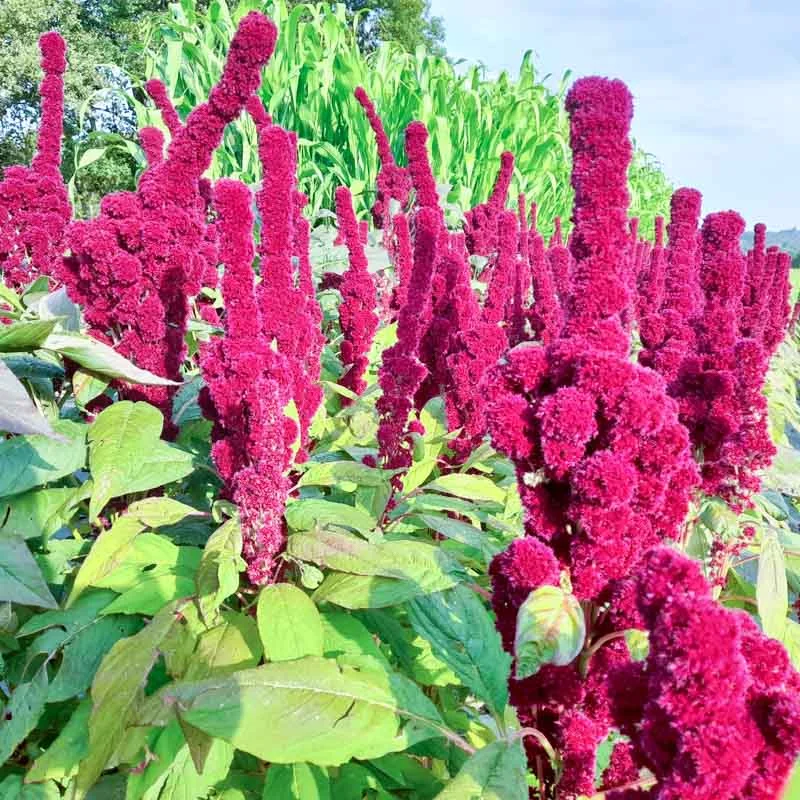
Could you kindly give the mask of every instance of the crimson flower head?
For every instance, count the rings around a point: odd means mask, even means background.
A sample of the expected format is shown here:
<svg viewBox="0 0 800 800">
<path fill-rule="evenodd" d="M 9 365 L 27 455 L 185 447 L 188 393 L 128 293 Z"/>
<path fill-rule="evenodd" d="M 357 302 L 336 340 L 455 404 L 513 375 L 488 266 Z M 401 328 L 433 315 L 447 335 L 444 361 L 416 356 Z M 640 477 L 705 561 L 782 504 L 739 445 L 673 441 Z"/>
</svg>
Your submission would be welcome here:
<svg viewBox="0 0 800 800">
<path fill-rule="evenodd" d="M 6 168 L 0 187 L 0 271 L 6 284 L 19 289 L 41 275 L 52 275 L 57 271 L 64 249 L 64 233 L 72 215 L 66 186 L 60 172 L 62 134 L 64 110 L 64 73 L 66 69 L 66 44 L 61 36 L 54 31 L 42 35 L 39 40 L 43 78 L 40 85 L 41 111 L 37 148 L 31 167 L 13 166 Z"/>
</svg>

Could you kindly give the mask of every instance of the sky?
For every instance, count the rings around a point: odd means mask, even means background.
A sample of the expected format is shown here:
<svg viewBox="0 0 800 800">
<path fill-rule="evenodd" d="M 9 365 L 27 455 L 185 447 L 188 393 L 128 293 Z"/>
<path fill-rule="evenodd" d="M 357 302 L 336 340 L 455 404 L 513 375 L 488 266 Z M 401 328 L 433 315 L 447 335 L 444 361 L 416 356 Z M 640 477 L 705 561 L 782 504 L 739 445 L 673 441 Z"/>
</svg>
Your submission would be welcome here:
<svg viewBox="0 0 800 800">
<path fill-rule="evenodd" d="M 547 0 L 431 0 L 432 14 L 444 17 L 448 55 L 484 64 L 491 75 L 505 69 L 515 74 L 525 50 L 533 49 L 541 76 L 551 73 L 554 86 L 568 68 L 574 77 L 600 75 L 624 79 L 635 97 L 635 112 L 632 133 L 640 147 L 654 154 L 675 186 L 686 185 L 699 189 L 704 195 L 704 212 L 735 208 L 750 225 L 764 221 L 771 230 L 800 227 L 800 2 L 789 0 Z"/>
</svg>

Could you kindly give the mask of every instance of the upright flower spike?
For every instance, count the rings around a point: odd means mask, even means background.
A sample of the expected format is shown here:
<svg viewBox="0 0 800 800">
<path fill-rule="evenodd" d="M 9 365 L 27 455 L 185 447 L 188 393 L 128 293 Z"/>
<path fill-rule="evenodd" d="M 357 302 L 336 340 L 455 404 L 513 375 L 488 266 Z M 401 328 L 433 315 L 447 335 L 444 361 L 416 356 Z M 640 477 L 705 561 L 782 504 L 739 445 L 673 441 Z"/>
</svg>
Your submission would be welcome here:
<svg viewBox="0 0 800 800">
<path fill-rule="evenodd" d="M 162 132 L 159 128 L 153 127 L 145 127 L 139 130 L 139 138 L 141 146 L 144 151 L 149 168 L 155 167 L 163 162 L 164 154 L 164 137 Z"/>
<path fill-rule="evenodd" d="M 518 295 L 523 293 L 522 283 L 517 281 L 518 223 L 516 215 L 509 211 L 501 211 L 495 220 L 496 258 L 484 272 L 488 271 L 488 287 L 483 309 L 484 322 L 498 324 L 506 320 L 510 315 L 510 307 L 514 300 L 515 291 L 519 282 Z M 524 305 L 524 298 L 519 299 Z"/>
<path fill-rule="evenodd" d="M 752 337 L 761 324 L 762 315 L 767 308 L 766 304 L 769 302 L 769 293 L 764 291 L 765 283 L 768 279 L 766 272 L 767 263 L 766 242 L 766 226 L 760 223 L 754 226 L 754 241 L 753 248 L 748 252 L 746 283 L 743 298 L 743 313 L 740 327 L 742 335 L 746 337 Z"/>
<path fill-rule="evenodd" d="M 179 382 L 185 353 L 185 335 L 189 313 L 188 299 L 200 290 L 204 276 L 216 265 L 216 249 L 207 224 L 208 186 L 200 179 L 210 163 L 227 124 L 235 119 L 259 84 L 262 69 L 274 49 L 276 29 L 266 17 L 254 11 L 243 18 L 232 41 L 221 79 L 211 91 L 208 102 L 197 107 L 172 139 L 163 162 L 143 173 L 137 191 L 106 196 L 97 219 L 72 223 L 67 233 L 67 244 L 71 252 L 60 273 L 72 299 L 84 306 L 85 316 L 96 335 L 115 338 L 121 353 L 154 373 Z M 127 387 L 122 387 L 126 398 L 149 400 L 161 410 L 167 421 L 167 436 L 175 433 L 170 423 L 173 387 Z"/>
<path fill-rule="evenodd" d="M 664 300 L 665 284 L 664 218 L 658 215 L 655 220 L 655 247 L 643 249 L 642 256 L 646 256 L 643 267 L 638 273 L 637 312 L 639 319 L 651 314 L 656 313 L 661 309 Z"/>
<path fill-rule="evenodd" d="M 392 218 L 391 201 L 397 202 L 400 209 L 407 207 L 411 185 L 411 178 L 408 171 L 396 164 L 383 124 L 364 88 L 359 86 L 355 91 L 355 97 L 364 110 L 375 136 L 380 163 L 380 168 L 377 178 L 377 195 L 372 211 L 374 225 L 382 230 Z"/>
<path fill-rule="evenodd" d="M 13 166 L 6 168 L 0 187 L 0 273 L 8 286 L 20 288 L 42 275 L 52 275 L 56 272 L 64 250 L 64 233 L 72 215 L 66 186 L 60 173 L 61 149 L 64 109 L 64 74 L 66 67 L 66 44 L 57 32 L 49 32 L 40 37 L 39 45 L 44 76 L 40 85 L 41 111 L 37 148 L 31 167 Z"/>
<path fill-rule="evenodd" d="M 214 203 L 218 216 L 220 258 L 225 268 L 222 281 L 222 294 L 225 305 L 224 336 L 210 341 L 201 351 L 201 367 L 206 385 L 201 401 L 206 413 L 214 422 L 212 456 L 225 485 L 226 494 L 238 505 L 243 537 L 243 551 L 249 579 L 257 586 L 274 580 L 276 569 L 275 560 L 285 541 L 283 514 L 289 489 L 286 473 L 291 464 L 291 445 L 297 435 L 296 424 L 285 416 L 284 410 L 291 397 L 291 367 L 286 357 L 272 348 L 265 333 L 254 285 L 251 195 L 247 187 L 237 181 L 221 180 L 215 189 Z"/>
<path fill-rule="evenodd" d="M 694 189 L 680 188 L 671 197 L 670 221 L 667 229 L 668 241 L 665 253 L 665 275 L 663 300 L 657 312 L 640 318 L 640 332 L 643 348 L 639 355 L 639 362 L 662 374 L 670 387 L 675 382 L 686 358 L 692 353 L 696 345 L 696 335 L 693 321 L 703 312 L 704 300 L 699 278 L 700 242 L 698 227 L 701 207 L 701 194 Z"/>
<path fill-rule="evenodd" d="M 393 260 L 396 276 L 396 283 L 391 304 L 393 309 L 400 309 L 406 304 L 412 267 L 412 246 L 408 216 L 402 212 L 395 215 L 392 220 L 392 232 L 388 249 Z"/>
<path fill-rule="evenodd" d="M 344 370 L 340 383 L 357 394 L 361 394 L 367 386 L 363 377 L 368 365 L 368 355 L 378 324 L 378 318 L 375 312 L 377 301 L 375 282 L 370 272 L 353 207 L 351 193 L 345 186 L 336 189 L 336 211 L 340 233 L 348 250 L 349 266 L 342 278 L 339 289 L 342 297 L 339 307 L 339 317 L 342 334 L 341 357 Z"/>
<path fill-rule="evenodd" d="M 424 328 L 424 321 L 429 315 L 431 281 L 436 263 L 441 218 L 435 209 L 423 207 L 416 213 L 413 264 L 406 303 L 401 307 L 398 319 L 397 342 L 384 352 L 378 380 L 383 393 L 376 403 L 380 417 L 378 440 L 381 456 L 386 467 L 391 469 L 409 467 L 412 457 L 407 435 L 408 423 L 414 397 L 427 372 L 419 357 L 419 347 Z"/>
<path fill-rule="evenodd" d="M 305 203 L 296 186 L 297 156 L 296 136 L 271 123 L 261 103 L 251 99 L 248 106 L 256 121 L 259 138 L 259 156 L 262 166 L 262 186 L 256 199 L 261 217 L 261 239 L 259 247 L 261 282 L 258 288 L 258 298 L 266 334 L 288 360 L 291 368 L 292 395 L 300 422 L 301 448 L 298 459 L 305 459 L 310 423 L 322 400 L 322 393 L 319 386 L 320 358 L 323 344 L 320 326 L 321 316 L 311 278 L 308 248 L 310 232 L 301 212 Z"/>
<path fill-rule="evenodd" d="M 438 217 L 444 219 L 439 203 L 439 197 L 427 150 L 428 132 L 424 124 L 418 121 L 413 121 L 407 126 L 405 134 L 405 146 L 408 162 L 408 171 L 415 194 L 415 203 L 418 208 L 428 208 L 437 213 Z"/>
<path fill-rule="evenodd" d="M 778 252 L 776 262 L 769 293 L 769 301 L 765 318 L 766 323 L 764 328 L 763 341 L 768 353 L 772 355 L 785 337 L 791 312 L 790 302 L 791 286 L 789 277 L 791 268 L 791 255 L 785 252 Z"/>
<path fill-rule="evenodd" d="M 629 337 L 621 318 L 632 300 L 624 264 L 630 246 L 626 229 L 628 204 L 627 169 L 632 157 L 632 146 L 628 135 L 633 111 L 632 97 L 623 83 L 600 78 L 586 78 L 575 82 L 567 97 L 566 108 L 571 117 L 570 140 L 573 153 L 572 184 L 575 191 L 573 214 L 574 228 L 570 247 L 575 263 L 572 275 L 573 290 L 567 304 L 566 336 L 584 336 L 603 349 L 623 353 L 629 348 Z"/>
<path fill-rule="evenodd" d="M 162 119 L 170 134 L 173 138 L 180 131 L 182 124 L 180 118 L 169 97 L 165 84 L 156 77 L 147 81 L 144 88 L 148 95 L 153 101 L 156 107 L 160 112 Z"/>
<path fill-rule="evenodd" d="M 533 302 L 529 314 L 531 326 L 539 341 L 545 344 L 549 344 L 559 337 L 563 324 L 563 311 L 559 301 L 550 261 L 546 257 L 543 238 L 538 233 L 532 232 L 529 248 L 530 258 L 530 272 L 532 277 L 533 291 Z"/>
<path fill-rule="evenodd" d="M 479 255 L 488 256 L 495 252 L 498 246 L 498 226 L 501 213 L 505 208 L 514 168 L 514 155 L 507 151 L 501 154 L 501 161 L 499 171 L 490 198 L 485 202 L 466 212 L 465 217 L 465 229 L 467 246 L 470 253 Z"/>
<path fill-rule="evenodd" d="M 547 252 L 547 257 L 559 301 L 563 307 L 571 290 L 571 270 L 572 266 L 571 255 L 568 248 L 563 244 L 561 220 L 559 216 L 554 219 L 554 232 L 551 238 Z"/>
</svg>

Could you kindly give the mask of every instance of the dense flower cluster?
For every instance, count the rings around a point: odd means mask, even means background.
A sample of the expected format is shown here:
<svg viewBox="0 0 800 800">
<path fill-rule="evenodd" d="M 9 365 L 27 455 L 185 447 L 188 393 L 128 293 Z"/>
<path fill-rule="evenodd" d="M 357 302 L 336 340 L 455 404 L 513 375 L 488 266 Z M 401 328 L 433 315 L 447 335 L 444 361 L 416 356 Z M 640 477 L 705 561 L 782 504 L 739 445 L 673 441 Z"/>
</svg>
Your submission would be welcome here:
<svg viewBox="0 0 800 800">
<path fill-rule="evenodd" d="M 71 254 L 58 273 L 73 300 L 83 305 L 86 319 L 96 335 L 114 340 L 120 352 L 151 372 L 178 381 L 185 352 L 184 338 L 189 314 L 189 298 L 197 293 L 207 279 L 216 283 L 216 251 L 212 228 L 207 225 L 208 186 L 200 180 L 221 140 L 225 126 L 236 117 L 259 85 L 261 70 L 271 55 L 277 34 L 274 26 L 265 16 L 254 12 L 244 17 L 232 42 L 222 77 L 210 94 L 208 102 L 194 109 L 172 140 L 165 159 L 144 172 L 137 191 L 109 195 L 102 200 L 99 218 L 74 222 L 67 231 L 66 242 Z M 143 397 L 159 407 L 169 421 L 172 391 L 166 387 L 124 388 L 127 398 Z"/>
<path fill-rule="evenodd" d="M 368 263 L 353 206 L 350 191 L 345 187 L 339 187 L 336 192 L 336 211 L 340 235 L 348 249 L 349 266 L 343 275 L 338 287 L 341 294 L 341 301 L 339 305 L 339 317 L 342 339 L 340 350 L 344 371 L 339 383 L 359 395 L 367 386 L 363 377 L 368 365 L 368 355 L 378 323 L 376 312 L 377 298 L 375 282 L 368 268 Z"/>
<path fill-rule="evenodd" d="M 470 253 L 488 257 L 498 249 L 499 218 L 505 207 L 514 169 L 514 155 L 507 151 L 501 154 L 501 166 L 491 196 L 486 202 L 475 207 L 465 214 L 465 223 L 466 243 Z"/>
<path fill-rule="evenodd" d="M 314 288 L 309 257 L 309 227 L 301 212 L 308 199 L 297 190 L 297 136 L 271 123 L 260 102 L 251 99 L 247 106 L 256 121 L 259 137 L 259 155 L 262 166 L 262 186 L 256 198 L 261 218 L 261 239 L 259 247 L 261 281 L 257 293 L 267 339 L 275 342 L 278 349 L 288 360 L 291 371 L 291 397 L 295 404 L 300 423 L 301 443 L 300 460 L 305 457 L 310 423 L 322 400 L 322 392 L 320 384 L 320 355 L 325 341 L 320 329 L 321 315 Z"/>
<path fill-rule="evenodd" d="M 36 154 L 30 167 L 12 166 L 6 168 L 0 187 L 0 273 L 8 286 L 19 288 L 31 282 L 40 275 L 52 275 L 56 273 L 63 251 L 64 233 L 72 215 L 67 190 L 60 172 L 62 131 L 64 110 L 64 74 L 66 67 L 66 45 L 59 33 L 51 32 L 40 37 L 41 66 L 45 76 L 40 84 L 41 114 Z"/>
<path fill-rule="evenodd" d="M 610 793 L 612 800 L 644 797 L 656 800 L 771 800 L 778 797 L 800 748 L 800 675 L 792 668 L 782 645 L 764 636 L 748 614 L 723 608 L 714 601 L 698 564 L 666 547 L 649 552 L 635 580 L 631 581 L 644 628 L 649 632 L 650 651 L 645 662 L 628 664 L 611 671 L 611 682 L 625 689 L 616 693 L 613 714 L 621 732 L 628 736 L 626 769 L 606 778 L 608 789 L 638 779 L 640 768 L 648 768 L 658 783 L 648 791 Z"/>
<path fill-rule="evenodd" d="M 257 299 L 252 265 L 254 260 L 252 201 L 250 190 L 238 181 L 222 180 L 214 188 L 214 204 L 217 211 L 220 259 L 224 265 L 222 292 L 225 305 L 224 336 L 212 338 L 201 350 L 201 367 L 206 386 L 201 393 L 201 403 L 206 416 L 214 422 L 212 455 L 228 495 L 238 504 L 243 535 L 243 553 L 248 565 L 248 576 L 257 586 L 274 578 L 276 556 L 282 547 L 284 536 L 283 512 L 290 485 L 285 474 L 291 463 L 291 447 L 298 434 L 297 425 L 283 413 L 291 398 L 292 377 L 290 360 L 272 347 Z"/>
</svg>

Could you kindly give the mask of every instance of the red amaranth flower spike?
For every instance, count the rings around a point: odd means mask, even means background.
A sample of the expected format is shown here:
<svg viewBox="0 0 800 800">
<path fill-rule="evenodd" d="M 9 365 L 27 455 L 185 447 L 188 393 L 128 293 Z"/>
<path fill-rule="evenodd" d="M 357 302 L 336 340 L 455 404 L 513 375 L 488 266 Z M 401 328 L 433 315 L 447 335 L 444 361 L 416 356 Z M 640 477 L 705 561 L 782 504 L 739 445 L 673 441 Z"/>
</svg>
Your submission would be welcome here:
<svg viewBox="0 0 800 800">
<path fill-rule="evenodd" d="M 60 172 L 64 103 L 64 74 L 66 67 L 66 44 L 58 33 L 50 32 L 40 36 L 39 45 L 44 76 L 40 85 L 41 111 L 37 149 L 30 168 L 17 165 L 6 167 L 0 187 L 0 273 L 8 287 L 20 288 L 42 275 L 52 275 L 57 272 L 64 249 L 64 233 L 72 215 L 66 186 Z"/>
<path fill-rule="evenodd" d="M 517 217 L 512 211 L 502 211 L 497 217 L 495 226 L 497 254 L 493 262 L 488 268 L 488 284 L 486 298 L 483 309 L 484 322 L 497 325 L 510 317 L 510 309 L 518 283 L 517 279 L 518 227 Z M 523 288 L 521 283 L 517 293 L 522 294 Z M 524 299 L 520 298 L 522 304 Z"/>
<path fill-rule="evenodd" d="M 287 358 L 272 348 L 264 332 L 254 284 L 251 194 L 245 185 L 237 181 L 221 180 L 215 188 L 214 204 L 217 211 L 220 257 L 225 267 L 222 282 L 222 292 L 225 305 L 224 336 L 210 341 L 201 351 L 201 366 L 206 386 L 201 397 L 201 405 L 214 423 L 212 456 L 225 485 L 226 493 L 238 504 L 243 537 L 243 551 L 249 579 L 257 586 L 274 580 L 276 558 L 285 541 L 283 514 L 289 489 L 286 473 L 291 463 L 291 445 L 297 434 L 296 424 L 285 416 L 284 410 L 291 396 L 290 365 Z"/>
<path fill-rule="evenodd" d="M 183 125 L 175 108 L 168 95 L 167 89 L 164 83 L 156 78 L 148 80 L 145 84 L 145 90 L 156 106 L 160 113 L 164 123 L 172 137 L 176 135 Z"/>
<path fill-rule="evenodd" d="M 262 69 L 274 49 L 276 29 L 266 17 L 254 11 L 243 18 L 232 41 L 222 76 L 206 102 L 195 108 L 172 139 L 163 162 L 144 172 L 136 192 L 117 193 L 103 198 L 99 217 L 71 224 L 66 239 L 71 253 L 59 273 L 73 300 L 83 305 L 86 320 L 97 335 L 114 337 L 121 353 L 143 368 L 179 382 L 186 350 L 184 340 L 189 314 L 188 299 L 200 290 L 204 278 L 217 263 L 213 231 L 207 224 L 208 190 L 202 179 L 228 123 L 235 119 L 259 84 Z M 176 433 L 170 422 L 173 387 L 122 387 L 125 398 L 150 400 L 167 418 L 166 436 Z"/>
<path fill-rule="evenodd" d="M 435 179 L 433 175 L 427 148 L 428 132 L 424 124 L 418 121 L 413 121 L 407 126 L 405 134 L 405 145 L 408 162 L 408 170 L 415 193 L 415 203 L 418 208 L 427 208 L 436 212 L 439 218 L 443 218 Z"/>
<path fill-rule="evenodd" d="M 363 377 L 368 365 L 368 355 L 378 324 L 378 318 L 375 312 L 377 301 L 375 282 L 369 271 L 368 264 L 352 204 L 352 195 L 347 187 L 339 187 L 336 191 L 336 211 L 340 233 L 348 249 L 349 265 L 342 278 L 339 288 L 342 297 L 339 307 L 340 326 L 342 331 L 341 356 L 344 373 L 339 383 L 357 394 L 361 394 L 367 386 Z M 343 403 L 347 405 L 347 398 L 343 398 Z"/>
<path fill-rule="evenodd" d="M 586 78 L 575 82 L 567 95 L 566 108 L 571 117 L 570 140 L 573 153 L 572 184 L 575 191 L 573 214 L 574 228 L 570 247 L 575 263 L 571 278 L 573 290 L 567 304 L 566 335 L 586 337 L 603 349 L 626 353 L 630 338 L 623 326 L 622 317 L 632 301 L 625 268 L 630 243 L 626 229 L 629 196 L 626 171 L 632 156 L 632 146 L 628 135 L 633 109 L 631 96 L 623 83 L 600 78 Z"/>
<path fill-rule="evenodd" d="M 534 300 L 529 315 L 532 328 L 539 340 L 545 344 L 549 344 L 559 337 L 563 324 L 563 311 L 559 301 L 550 261 L 546 257 L 543 238 L 540 234 L 532 232 L 529 248 L 530 258 L 530 270 L 532 278 Z"/>
<path fill-rule="evenodd" d="M 412 461 L 407 436 L 408 419 L 413 405 L 413 398 L 423 381 L 427 371 L 419 359 L 419 347 L 425 319 L 429 316 L 430 288 L 437 257 L 437 246 L 441 228 L 440 211 L 430 208 L 422 208 L 416 213 L 413 263 L 406 303 L 401 307 L 398 319 L 397 342 L 384 352 L 379 375 L 379 383 L 383 393 L 376 403 L 380 418 L 378 433 L 379 450 L 385 466 L 391 469 L 408 467 Z"/>
<path fill-rule="evenodd" d="M 144 127 L 139 130 L 139 138 L 141 146 L 144 151 L 148 164 L 149 169 L 162 163 L 164 158 L 164 146 L 165 142 L 163 133 L 159 128 L 153 127 Z"/>
<path fill-rule="evenodd" d="M 408 203 L 411 186 L 411 178 L 408 171 L 396 164 L 383 124 L 364 88 L 359 86 L 354 93 L 357 100 L 364 110 L 375 136 L 381 166 L 377 178 L 377 195 L 372 210 L 373 220 L 376 228 L 383 229 L 393 216 L 391 200 L 397 201 L 400 210 L 405 209 Z"/>
<path fill-rule="evenodd" d="M 490 198 L 484 203 L 479 205 L 465 213 L 465 230 L 467 247 L 470 253 L 488 257 L 496 251 L 498 246 L 498 226 L 501 212 L 505 209 L 514 167 L 514 155 L 507 151 L 501 154 L 501 162 L 499 171 Z"/>
</svg>

